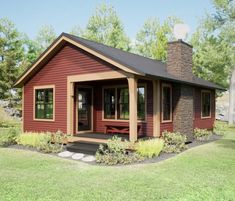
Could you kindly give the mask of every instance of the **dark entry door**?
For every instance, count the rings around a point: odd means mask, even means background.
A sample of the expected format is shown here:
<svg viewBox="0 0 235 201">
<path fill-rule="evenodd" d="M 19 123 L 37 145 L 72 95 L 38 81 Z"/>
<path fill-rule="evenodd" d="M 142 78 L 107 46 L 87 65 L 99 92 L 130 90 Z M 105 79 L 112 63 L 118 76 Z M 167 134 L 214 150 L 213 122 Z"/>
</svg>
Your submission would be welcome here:
<svg viewBox="0 0 235 201">
<path fill-rule="evenodd" d="M 87 131 L 91 130 L 91 117 L 92 95 L 92 90 L 91 88 L 79 87 L 78 90 L 78 131 Z"/>
</svg>

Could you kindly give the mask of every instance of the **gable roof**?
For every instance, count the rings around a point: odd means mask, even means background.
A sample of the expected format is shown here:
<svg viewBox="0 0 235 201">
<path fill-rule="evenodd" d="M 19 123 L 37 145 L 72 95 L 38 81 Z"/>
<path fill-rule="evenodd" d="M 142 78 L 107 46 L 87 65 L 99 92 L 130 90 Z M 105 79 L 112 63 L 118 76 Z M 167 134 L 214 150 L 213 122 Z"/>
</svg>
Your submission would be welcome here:
<svg viewBox="0 0 235 201">
<path fill-rule="evenodd" d="M 115 48 L 99 43 L 82 38 L 66 33 L 62 33 L 41 55 L 17 80 L 14 85 L 16 87 L 21 87 L 30 77 L 34 75 L 53 54 L 59 48 L 66 42 L 72 43 L 73 45 L 77 46 L 94 55 L 110 63 L 127 72 L 135 74 L 149 77 L 159 79 L 159 78 L 172 81 L 184 83 L 192 85 L 196 85 L 204 87 L 218 89 L 223 90 L 225 89 L 211 82 L 202 79 L 195 76 L 192 81 L 186 81 L 171 75 L 167 72 L 166 68 L 166 64 L 160 61 L 152 59 L 142 56 L 128 52 Z"/>
</svg>

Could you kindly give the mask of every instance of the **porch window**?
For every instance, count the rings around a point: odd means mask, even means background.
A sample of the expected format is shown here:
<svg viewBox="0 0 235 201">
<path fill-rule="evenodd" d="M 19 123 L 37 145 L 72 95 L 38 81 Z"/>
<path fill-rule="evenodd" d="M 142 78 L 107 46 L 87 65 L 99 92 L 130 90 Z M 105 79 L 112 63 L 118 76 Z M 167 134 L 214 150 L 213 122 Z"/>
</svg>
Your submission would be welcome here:
<svg viewBox="0 0 235 201">
<path fill-rule="evenodd" d="M 117 89 L 118 97 L 118 106 L 117 104 L 118 108 L 118 119 L 129 119 L 129 89 L 127 88 L 119 88 Z"/>
<path fill-rule="evenodd" d="M 137 103 L 138 103 L 137 107 L 138 109 L 137 108 L 138 118 L 140 120 L 144 120 L 145 118 L 145 107 L 146 109 L 145 100 L 145 87 L 138 87 L 137 90 L 137 99 L 138 97 Z"/>
<path fill-rule="evenodd" d="M 164 84 L 162 87 L 162 121 L 164 122 L 168 122 L 172 120 L 172 90 L 170 85 L 168 85 Z"/>
<path fill-rule="evenodd" d="M 129 89 L 126 87 L 116 87 L 114 88 L 105 88 L 104 91 L 104 100 L 103 104 L 104 112 L 104 119 L 128 120 L 129 120 Z M 145 86 L 139 86 L 137 89 L 137 110 L 138 120 L 145 120 L 146 110 Z"/>
<path fill-rule="evenodd" d="M 107 119 L 115 119 L 115 97 L 116 99 L 115 94 L 115 89 L 113 88 L 107 88 L 109 89 L 104 89 L 104 118 Z"/>
<path fill-rule="evenodd" d="M 52 120 L 53 118 L 53 93 L 54 89 L 52 88 L 46 88 L 44 89 L 35 89 L 35 119 L 45 119 Z"/>
<path fill-rule="evenodd" d="M 203 118 L 210 117 L 211 115 L 211 95 L 210 91 L 202 91 L 201 94 L 201 117 Z"/>
</svg>

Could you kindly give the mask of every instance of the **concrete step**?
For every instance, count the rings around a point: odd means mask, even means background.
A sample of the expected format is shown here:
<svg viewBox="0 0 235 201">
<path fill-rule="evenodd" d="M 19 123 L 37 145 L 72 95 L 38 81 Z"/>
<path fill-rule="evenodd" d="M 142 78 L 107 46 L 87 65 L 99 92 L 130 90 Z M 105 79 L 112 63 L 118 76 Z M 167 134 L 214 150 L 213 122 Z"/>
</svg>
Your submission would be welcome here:
<svg viewBox="0 0 235 201">
<path fill-rule="evenodd" d="M 87 142 L 83 141 L 79 141 L 77 142 L 69 143 L 66 148 L 68 151 L 77 153 L 81 153 L 94 155 L 98 149 L 100 144 L 104 144 L 103 143 Z"/>
</svg>

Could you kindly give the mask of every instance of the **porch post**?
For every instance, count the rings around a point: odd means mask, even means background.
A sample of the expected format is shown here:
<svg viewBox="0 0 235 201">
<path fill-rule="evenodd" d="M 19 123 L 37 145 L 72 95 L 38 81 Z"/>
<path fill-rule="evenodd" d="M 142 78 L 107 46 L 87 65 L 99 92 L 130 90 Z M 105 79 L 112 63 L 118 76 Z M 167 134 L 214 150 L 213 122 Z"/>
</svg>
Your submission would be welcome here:
<svg viewBox="0 0 235 201">
<path fill-rule="evenodd" d="M 160 137 L 160 90 L 161 92 L 160 85 L 160 81 L 158 80 L 153 80 L 153 137 Z"/>
<path fill-rule="evenodd" d="M 126 79 L 128 79 L 129 93 L 129 128 L 130 132 L 129 135 L 129 139 L 132 143 L 133 142 L 137 141 L 137 78 L 133 77 L 130 77 Z"/>
<path fill-rule="evenodd" d="M 73 114 L 74 104 L 74 99 L 73 101 L 74 95 L 74 83 L 69 80 L 67 80 L 67 134 L 73 134 L 73 122 L 74 124 L 73 120 L 74 112 Z"/>
</svg>

